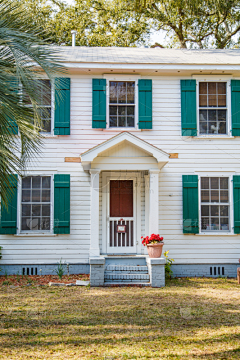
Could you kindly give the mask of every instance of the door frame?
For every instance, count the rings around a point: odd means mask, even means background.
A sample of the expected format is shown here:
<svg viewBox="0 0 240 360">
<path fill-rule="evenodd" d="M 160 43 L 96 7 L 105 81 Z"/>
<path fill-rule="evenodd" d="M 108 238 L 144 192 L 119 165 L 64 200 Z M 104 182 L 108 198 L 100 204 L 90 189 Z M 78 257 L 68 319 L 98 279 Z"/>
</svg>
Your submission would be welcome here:
<svg viewBox="0 0 240 360">
<path fill-rule="evenodd" d="M 115 171 L 110 172 L 102 172 L 102 246 L 101 253 L 115 255 L 107 251 L 108 231 L 108 223 L 110 206 L 110 180 L 133 180 L 134 187 L 133 188 L 133 202 L 134 218 L 135 222 L 134 226 L 134 230 L 136 242 L 136 254 L 141 254 L 141 172 L 133 172 Z M 120 255 L 117 252 L 116 255 Z M 121 253 L 126 255 L 126 253 Z M 131 255 L 131 253 L 128 254 Z"/>
</svg>

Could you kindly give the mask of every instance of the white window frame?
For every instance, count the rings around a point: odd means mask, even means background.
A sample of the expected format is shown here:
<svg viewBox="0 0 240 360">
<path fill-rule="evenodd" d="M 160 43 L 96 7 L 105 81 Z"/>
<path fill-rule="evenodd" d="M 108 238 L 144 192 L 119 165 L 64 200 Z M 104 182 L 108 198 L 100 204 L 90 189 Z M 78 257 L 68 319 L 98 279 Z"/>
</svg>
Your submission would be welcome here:
<svg viewBox="0 0 240 360">
<path fill-rule="evenodd" d="M 42 136 L 47 137 L 52 137 L 54 134 L 54 125 L 55 101 L 55 94 L 54 87 L 55 83 L 54 80 L 51 80 L 49 78 L 45 77 L 42 77 L 38 79 L 41 80 L 50 80 L 50 81 L 51 85 L 51 132 L 47 133 L 48 132 L 40 132 Z M 22 85 L 20 82 L 20 91 L 22 95 Z"/>
<path fill-rule="evenodd" d="M 234 229 L 233 198 L 233 175 L 228 173 L 219 173 L 215 172 L 217 173 L 210 173 L 206 174 L 202 173 L 203 174 L 198 175 L 198 184 L 199 212 L 199 234 L 194 234 L 197 235 L 235 235 L 234 233 Z M 201 204 L 202 206 L 201 197 L 201 178 L 203 177 L 227 177 L 229 180 L 229 190 L 228 188 L 229 194 L 229 229 L 228 231 L 224 230 L 218 230 L 214 231 L 214 230 L 209 231 L 203 230 L 202 232 L 201 225 Z M 216 203 L 212 203 L 213 206 Z M 220 203 L 217 204 L 220 205 Z"/>
<path fill-rule="evenodd" d="M 197 104 L 197 137 L 202 138 L 227 138 L 232 137 L 231 115 L 231 85 L 229 76 L 221 76 L 221 78 L 218 77 L 208 76 L 205 75 L 204 77 L 194 77 L 196 80 L 196 84 L 197 90 L 196 88 Z M 226 84 L 226 92 L 227 100 L 226 105 L 227 103 L 226 109 L 227 107 L 226 128 L 226 134 L 200 134 L 199 116 L 199 112 L 202 108 L 199 107 L 199 83 L 202 82 L 225 82 Z"/>
<path fill-rule="evenodd" d="M 124 75 L 119 75 L 107 74 L 103 76 L 106 80 L 106 115 L 107 119 L 106 124 L 106 130 L 111 131 L 120 132 L 129 131 L 134 131 L 138 130 L 138 80 L 142 77 L 138 75 L 128 75 L 130 76 Z M 109 82 L 111 81 L 134 81 L 135 83 L 135 126 L 133 127 L 110 127 L 109 124 L 109 107 L 110 103 L 109 102 L 110 89 Z"/>
<path fill-rule="evenodd" d="M 38 173 L 40 172 L 33 173 L 35 172 L 28 172 L 24 173 L 23 177 L 32 176 L 47 176 L 51 177 L 51 189 L 50 196 L 51 194 L 50 205 L 50 230 L 23 230 L 21 229 L 22 209 L 22 176 L 19 180 L 18 187 L 18 210 L 19 208 L 17 219 L 17 235 L 24 235 L 33 234 L 39 235 L 43 234 L 47 236 L 48 235 L 52 235 L 53 233 L 53 226 L 54 218 L 53 220 L 54 212 L 54 183 L 53 178 L 54 180 L 54 175 L 46 172 Z"/>
<path fill-rule="evenodd" d="M 230 79 L 221 79 L 205 78 L 207 79 L 203 79 L 197 80 L 197 92 L 196 90 L 197 96 L 197 131 L 198 137 L 213 137 L 211 138 L 220 137 L 230 137 L 232 133 L 231 130 L 231 88 Z M 208 82 L 206 83 L 213 82 L 225 82 L 226 84 L 226 88 L 227 104 L 226 109 L 227 107 L 226 126 L 226 134 L 200 134 L 199 113 L 200 110 L 204 110 L 199 106 L 199 83 L 201 82 Z"/>
</svg>

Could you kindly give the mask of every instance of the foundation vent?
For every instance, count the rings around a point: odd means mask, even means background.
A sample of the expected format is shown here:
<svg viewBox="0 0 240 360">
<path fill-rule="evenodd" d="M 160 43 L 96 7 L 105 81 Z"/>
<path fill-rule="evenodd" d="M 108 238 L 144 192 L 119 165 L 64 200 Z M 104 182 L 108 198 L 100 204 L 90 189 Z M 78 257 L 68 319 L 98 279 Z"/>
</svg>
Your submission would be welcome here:
<svg viewBox="0 0 240 360">
<path fill-rule="evenodd" d="M 37 271 L 37 267 L 33 268 L 35 267 L 23 267 L 22 270 L 22 275 L 38 275 Z"/>
<path fill-rule="evenodd" d="M 210 267 L 210 276 L 223 276 L 225 275 L 225 271 L 224 267 L 218 266 L 214 266 Z"/>
</svg>

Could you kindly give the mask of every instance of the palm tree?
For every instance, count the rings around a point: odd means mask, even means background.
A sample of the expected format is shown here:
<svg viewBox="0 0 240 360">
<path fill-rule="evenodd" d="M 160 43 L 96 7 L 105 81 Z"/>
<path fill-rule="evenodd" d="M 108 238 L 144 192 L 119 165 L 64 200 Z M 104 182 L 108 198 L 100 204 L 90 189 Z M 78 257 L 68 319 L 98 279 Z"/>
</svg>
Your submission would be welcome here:
<svg viewBox="0 0 240 360">
<path fill-rule="evenodd" d="M 3 204 L 7 204 L 8 197 L 11 196 L 8 189 L 11 188 L 10 174 L 20 174 L 28 160 L 41 151 L 42 141 L 43 136 L 38 132 L 41 128 L 41 122 L 40 111 L 38 106 L 39 96 L 43 91 L 43 85 L 39 78 L 44 72 L 50 80 L 58 73 L 62 71 L 56 51 L 49 47 L 39 38 L 39 33 L 21 4 L 16 0 L 0 0 L 0 109 L 0 194 Z M 32 106 L 26 106 L 30 102 Z"/>
</svg>

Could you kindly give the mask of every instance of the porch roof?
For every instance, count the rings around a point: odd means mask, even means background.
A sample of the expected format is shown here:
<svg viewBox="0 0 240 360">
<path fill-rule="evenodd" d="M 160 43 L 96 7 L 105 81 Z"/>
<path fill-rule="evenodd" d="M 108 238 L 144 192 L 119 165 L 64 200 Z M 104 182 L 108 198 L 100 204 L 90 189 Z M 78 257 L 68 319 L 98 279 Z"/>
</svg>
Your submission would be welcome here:
<svg viewBox="0 0 240 360">
<path fill-rule="evenodd" d="M 140 149 L 156 160 L 157 165 L 160 169 L 168 162 L 169 158 L 169 154 L 155 146 L 151 144 L 128 132 L 123 132 L 119 134 L 88 150 L 80 155 L 82 164 L 84 170 L 90 170 L 92 163 L 99 155 L 105 151 L 110 149 L 126 141 L 130 144 Z M 139 171 L 143 169 L 142 167 L 139 167 Z M 136 171 L 138 165 L 136 164 Z"/>
</svg>

